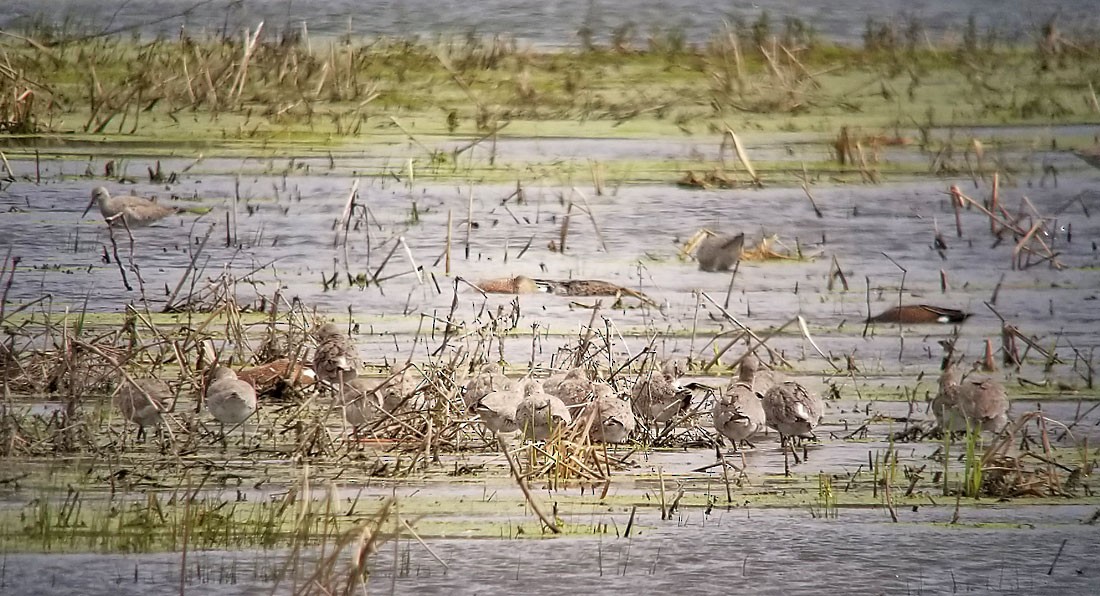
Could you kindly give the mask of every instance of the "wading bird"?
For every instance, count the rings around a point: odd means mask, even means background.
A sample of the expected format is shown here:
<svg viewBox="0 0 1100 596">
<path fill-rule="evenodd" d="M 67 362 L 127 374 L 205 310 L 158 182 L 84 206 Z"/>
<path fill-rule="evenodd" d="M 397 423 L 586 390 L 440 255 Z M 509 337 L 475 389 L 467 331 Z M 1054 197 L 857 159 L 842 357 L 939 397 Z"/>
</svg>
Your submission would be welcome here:
<svg viewBox="0 0 1100 596">
<path fill-rule="evenodd" d="M 106 221 L 111 225 L 122 226 L 124 221 L 126 226 L 130 228 L 146 226 L 166 217 L 181 212 L 177 207 L 161 205 L 152 200 L 140 197 L 127 195 L 112 197 L 105 187 L 97 187 L 92 191 L 91 199 L 81 217 L 85 216 L 93 205 L 98 205 L 99 210 Z"/>
<path fill-rule="evenodd" d="M 172 408 L 173 395 L 168 385 L 162 380 L 150 378 L 143 378 L 131 382 L 126 380 L 113 397 L 112 402 L 126 421 L 134 423 L 138 425 L 136 440 L 140 442 L 145 438 L 145 426 L 156 426 L 160 423 L 163 412 Z"/>
<path fill-rule="evenodd" d="M 565 404 L 558 398 L 544 392 L 540 383 L 533 380 L 528 380 L 523 383 L 523 398 L 517 406 L 515 418 L 516 424 L 526 438 L 537 440 L 546 440 L 558 429 L 567 425 L 571 422 L 572 418 Z"/>
<path fill-rule="evenodd" d="M 969 378 L 960 380 L 949 355 L 945 360 L 944 367 L 939 382 L 939 392 L 933 400 L 931 406 L 939 427 L 945 432 L 965 432 L 969 427 L 977 430 L 998 433 L 1008 425 L 1010 404 L 1007 398 L 1004 386 L 995 380 L 988 378 L 975 379 Z"/>
<path fill-rule="evenodd" d="M 681 385 L 680 379 L 685 372 L 684 362 L 678 359 L 670 359 L 663 364 L 661 372 L 652 371 L 642 376 L 635 384 L 632 390 L 632 399 L 635 412 L 641 419 L 658 424 L 669 423 L 690 405 L 693 393 Z"/>
<path fill-rule="evenodd" d="M 629 401 L 619 396 L 609 384 L 599 382 L 593 384 L 593 391 L 595 398 L 588 407 L 595 408 L 596 417 L 589 429 L 589 437 L 592 442 L 601 443 L 622 443 L 626 441 L 636 428 L 636 419 Z"/>
<path fill-rule="evenodd" d="M 762 395 L 758 394 L 762 401 L 767 426 L 779 431 L 782 445 L 787 445 L 790 438 L 814 438 L 813 431 L 820 422 L 824 412 L 824 403 L 820 397 L 797 382 L 787 381 L 774 386 Z"/>
<path fill-rule="evenodd" d="M 504 375 L 499 365 L 490 363 L 483 364 L 478 372 L 466 381 L 463 393 L 463 401 L 467 408 L 472 410 L 473 406 L 479 402 L 486 396 L 493 392 L 506 391 L 512 389 L 515 383 Z"/>
<path fill-rule="evenodd" d="M 765 429 L 766 417 L 762 401 L 754 387 L 754 379 L 758 364 L 757 358 L 750 353 L 741 360 L 738 380 L 727 386 L 717 398 L 713 407 L 712 416 L 715 429 L 732 443 L 735 451 L 739 449 L 739 443 L 746 443 L 751 447 L 750 437 Z"/>
<path fill-rule="evenodd" d="M 221 425 L 224 440 L 224 429 L 226 425 L 236 426 L 242 423 L 252 415 L 257 409 L 257 398 L 255 390 L 251 385 L 239 379 L 233 370 L 223 366 L 217 366 L 210 374 L 210 382 L 206 387 L 205 404 L 207 409 Z"/>
<path fill-rule="evenodd" d="M 384 409 L 384 398 L 379 388 L 380 382 L 376 379 L 355 378 L 347 381 L 337 388 L 337 394 L 340 406 L 343 411 L 345 421 L 353 428 L 353 432 L 358 433 L 363 427 L 371 424 L 381 416 Z"/>
<path fill-rule="evenodd" d="M 313 369 L 318 379 L 331 384 L 337 386 L 356 377 L 360 359 L 357 347 L 336 323 L 326 323 L 316 330 L 315 335 L 318 343 L 313 362 Z"/>
<path fill-rule="evenodd" d="M 487 429 L 496 434 L 517 432 L 519 428 L 517 421 L 517 409 L 524 397 L 522 385 L 509 383 L 506 387 L 486 393 L 471 403 L 469 407 L 470 411 L 478 416 Z"/>
<path fill-rule="evenodd" d="M 545 392 L 560 399 L 568 406 L 578 405 L 589 401 L 593 393 L 593 383 L 589 379 L 583 366 L 579 366 L 571 369 L 564 374 L 552 377 L 542 386 Z"/>
</svg>

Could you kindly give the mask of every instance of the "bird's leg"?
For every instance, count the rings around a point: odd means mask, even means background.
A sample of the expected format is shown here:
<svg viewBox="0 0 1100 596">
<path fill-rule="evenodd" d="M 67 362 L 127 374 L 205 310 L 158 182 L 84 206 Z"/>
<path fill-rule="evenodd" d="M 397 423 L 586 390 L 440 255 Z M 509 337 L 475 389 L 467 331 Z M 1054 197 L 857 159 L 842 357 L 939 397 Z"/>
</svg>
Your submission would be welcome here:
<svg viewBox="0 0 1100 596">
<path fill-rule="evenodd" d="M 785 437 L 781 436 L 781 450 L 783 451 L 784 459 L 784 477 L 791 477 L 789 458 L 788 447 Z"/>
</svg>

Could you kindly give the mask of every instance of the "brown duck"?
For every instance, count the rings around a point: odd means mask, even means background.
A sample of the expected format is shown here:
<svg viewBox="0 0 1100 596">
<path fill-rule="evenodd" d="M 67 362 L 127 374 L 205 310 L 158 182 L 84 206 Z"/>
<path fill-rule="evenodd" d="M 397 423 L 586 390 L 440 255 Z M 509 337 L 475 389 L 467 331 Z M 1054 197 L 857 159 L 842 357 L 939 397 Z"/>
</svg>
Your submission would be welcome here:
<svg viewBox="0 0 1100 596">
<path fill-rule="evenodd" d="M 927 324 L 933 324 L 960 323 L 966 320 L 971 314 L 960 310 L 920 304 L 922 305 L 907 305 L 893 307 L 869 319 L 873 323 Z"/>
<path fill-rule="evenodd" d="M 644 293 L 609 282 L 601 280 L 587 280 L 583 279 L 565 280 L 546 280 L 540 279 L 534 281 L 539 286 L 556 295 L 580 297 L 619 296 L 625 296 L 634 298 L 651 305 L 657 305 L 654 301 Z"/>
</svg>

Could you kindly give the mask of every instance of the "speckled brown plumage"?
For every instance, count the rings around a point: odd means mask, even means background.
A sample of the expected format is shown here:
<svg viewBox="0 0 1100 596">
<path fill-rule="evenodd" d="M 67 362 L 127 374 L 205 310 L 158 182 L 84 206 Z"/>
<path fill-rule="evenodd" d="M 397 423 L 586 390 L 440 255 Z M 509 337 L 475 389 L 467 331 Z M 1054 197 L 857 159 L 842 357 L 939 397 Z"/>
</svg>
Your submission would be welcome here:
<svg viewBox="0 0 1100 596">
<path fill-rule="evenodd" d="M 661 424 L 666 423 L 672 420 L 689 406 L 692 396 L 690 391 L 683 388 L 680 383 L 685 367 L 680 359 L 669 359 L 662 367 L 662 371 L 645 373 L 635 384 L 631 392 L 634 411 L 639 418 Z"/>
<path fill-rule="evenodd" d="M 622 443 L 626 441 L 636 428 L 636 418 L 633 412 L 630 402 L 617 394 L 614 389 L 605 383 L 593 383 L 593 391 L 595 398 L 588 407 L 595 408 L 595 419 L 589 429 L 589 437 L 591 441 L 598 443 Z"/>
<path fill-rule="evenodd" d="M 498 391 L 507 391 L 513 388 L 515 383 L 503 374 L 500 366 L 496 364 L 484 364 L 473 376 L 466 381 L 463 393 L 463 401 L 468 409 L 490 393 Z"/>
<path fill-rule="evenodd" d="M 764 430 L 766 422 L 766 416 L 762 401 L 754 387 L 754 376 L 759 361 L 751 354 L 744 357 L 741 362 L 738 380 L 726 387 L 716 399 L 712 411 L 712 416 L 715 429 L 733 443 L 734 449 L 738 449 L 740 442 L 747 442 L 753 435 Z"/>
<path fill-rule="evenodd" d="M 820 397 L 797 382 L 788 381 L 775 385 L 762 395 L 762 401 L 767 426 L 776 429 L 780 434 L 784 443 L 789 437 L 812 438 L 814 429 L 820 422 L 824 412 L 824 403 Z"/>
<path fill-rule="evenodd" d="M 558 398 L 544 392 L 539 382 L 528 380 L 523 385 L 523 398 L 517 406 L 515 420 L 518 427 L 523 433 L 526 438 L 536 440 L 546 440 L 558 429 L 567 425 L 573 420 L 566 405 Z"/>
<path fill-rule="evenodd" d="M 135 379 L 134 382 L 125 381 L 114 396 L 112 402 L 126 421 L 137 424 L 138 428 L 136 439 L 140 441 L 145 435 L 145 427 L 159 424 L 163 412 L 171 408 L 173 397 L 172 391 L 164 381 L 152 378 Z"/>
<path fill-rule="evenodd" d="M 587 373 L 583 367 L 574 367 L 564 374 L 551 377 L 544 385 L 545 392 L 560 399 L 568 406 L 581 404 L 590 400 L 593 395 L 593 383 L 589 380 Z"/>
<path fill-rule="evenodd" d="M 333 323 L 325 323 L 315 333 L 318 342 L 313 361 L 313 369 L 318 379 L 336 385 L 356 378 L 360 360 L 358 350 L 354 343 L 339 326 Z"/>
<path fill-rule="evenodd" d="M 969 378 L 959 381 L 953 362 L 948 358 L 940 379 L 940 389 L 930 405 L 940 427 L 947 432 L 958 432 L 967 430 L 968 425 L 981 431 L 1000 432 L 1008 423 L 1010 406 L 1005 389 L 1001 383 L 989 378 Z"/>
</svg>

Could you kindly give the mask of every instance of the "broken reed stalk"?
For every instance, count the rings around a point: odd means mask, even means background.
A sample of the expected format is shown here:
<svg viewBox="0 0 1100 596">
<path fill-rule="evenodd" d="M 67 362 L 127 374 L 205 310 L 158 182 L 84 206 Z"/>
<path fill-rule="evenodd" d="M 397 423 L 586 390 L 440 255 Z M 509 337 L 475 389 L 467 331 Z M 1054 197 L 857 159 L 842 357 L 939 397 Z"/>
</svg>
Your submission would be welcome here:
<svg viewBox="0 0 1100 596">
<path fill-rule="evenodd" d="M 823 218 L 823 213 L 819 208 L 811 192 L 810 191 L 806 182 L 802 182 L 801 186 L 809 201 L 815 213 L 816 217 L 820 219 Z M 803 164 L 804 169 L 806 164 Z"/>
<path fill-rule="evenodd" d="M 798 322 L 799 328 L 804 338 L 809 342 L 816 352 L 839 372 L 842 371 L 841 367 L 834 362 L 827 356 L 823 352 L 813 339 L 809 331 L 808 326 L 805 320 L 801 315 L 797 315 L 796 318 Z"/>
<path fill-rule="evenodd" d="M 399 236 L 398 241 L 403 248 L 412 268 L 412 272 L 416 275 L 419 284 L 423 284 L 423 278 L 421 269 L 417 264 L 410 248 L 406 241 L 404 236 Z"/>
<path fill-rule="evenodd" d="M 994 172 L 993 177 L 989 211 L 993 212 L 997 211 L 999 198 L 999 172 Z M 990 217 L 989 221 L 990 225 L 990 233 L 995 236 L 998 234 L 996 219 Z"/>
<path fill-rule="evenodd" d="M 166 313 L 171 311 L 175 307 L 174 302 L 184 284 L 194 271 L 198 259 L 201 255 L 214 229 L 214 225 L 211 225 L 197 247 L 192 254 L 187 268 L 172 292 L 169 296 L 162 311 Z"/>
<path fill-rule="evenodd" d="M 752 165 L 746 152 L 738 136 L 733 132 L 732 128 L 727 125 L 725 128 L 725 135 L 731 140 L 735 153 L 742 164 L 745 168 L 752 179 L 753 185 L 759 187 L 763 186 L 760 179 Z"/>
<path fill-rule="evenodd" d="M 341 245 L 344 259 L 344 264 L 345 272 L 349 273 L 348 237 L 350 229 L 350 225 L 356 202 L 356 198 L 359 185 L 359 178 L 356 178 L 353 182 L 344 205 L 340 218 L 337 223 L 338 232 L 335 241 Z"/>
<path fill-rule="evenodd" d="M 557 523 L 546 516 L 537 502 L 531 494 L 526 482 L 526 480 L 520 472 L 517 464 L 509 452 L 509 448 L 505 441 L 498 435 L 497 440 L 498 446 L 506 459 L 511 473 L 519 486 L 526 500 L 544 525 L 547 528 L 553 533 L 560 534 L 561 530 Z"/>
<path fill-rule="evenodd" d="M 445 244 L 445 276 L 451 276 L 451 258 L 453 211 L 452 209 L 448 209 L 447 224 Z"/>
<path fill-rule="evenodd" d="M 758 347 L 762 346 L 766 349 L 772 357 L 776 358 L 785 366 L 793 368 L 790 362 L 785 359 L 783 355 L 769 347 L 757 334 L 738 320 L 724 308 L 718 304 L 705 292 L 700 292 L 700 295 L 721 312 L 725 318 L 736 325 L 748 334 L 751 338 L 757 342 Z M 755 349 L 750 346 L 749 351 Z"/>
<path fill-rule="evenodd" d="M 741 261 L 739 258 L 734 264 L 733 269 L 731 273 L 726 295 L 724 300 L 723 307 L 728 309 L 737 274 L 738 272 Z"/>
<path fill-rule="evenodd" d="M 465 259 L 469 261 L 470 255 L 470 243 L 471 231 L 474 223 L 472 218 L 473 208 L 473 187 L 471 186 L 468 191 L 467 206 L 467 214 L 465 236 Z"/>
<path fill-rule="evenodd" d="M 608 252 L 607 245 L 591 207 L 584 193 L 575 187 L 571 188 L 581 199 L 584 205 L 583 210 L 589 217 L 594 229 L 597 238 L 604 252 Z"/>
<path fill-rule="evenodd" d="M 13 244 L 9 244 L 5 257 L 0 267 L 0 281 L 3 281 L 4 273 L 7 272 L 7 280 L 4 286 L 2 294 L 0 294 L 0 323 L 6 320 L 5 309 L 6 311 L 7 297 L 13 282 L 14 275 L 21 258 L 17 256 L 13 258 L 11 255 L 13 248 Z M 7 271 L 9 261 L 11 269 Z"/>
<path fill-rule="evenodd" d="M 566 248 L 566 243 L 571 215 L 574 204 L 571 200 L 568 203 L 566 212 L 563 218 L 560 230 L 558 252 L 564 254 Z"/>
<path fill-rule="evenodd" d="M 107 221 L 107 225 L 109 238 L 111 244 L 113 257 L 120 272 L 124 286 L 127 291 L 132 291 L 133 289 L 129 282 L 120 258 L 118 252 L 117 242 L 116 241 L 113 232 L 113 226 L 111 221 Z"/>
</svg>

